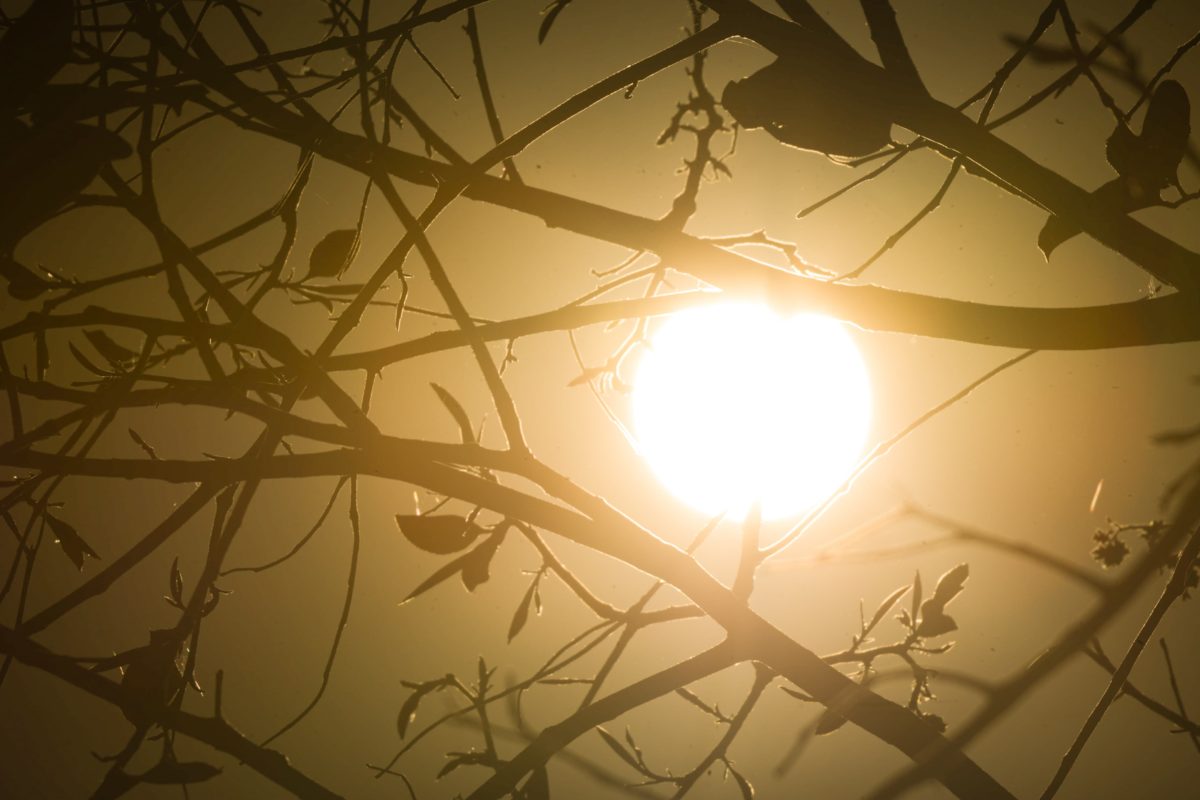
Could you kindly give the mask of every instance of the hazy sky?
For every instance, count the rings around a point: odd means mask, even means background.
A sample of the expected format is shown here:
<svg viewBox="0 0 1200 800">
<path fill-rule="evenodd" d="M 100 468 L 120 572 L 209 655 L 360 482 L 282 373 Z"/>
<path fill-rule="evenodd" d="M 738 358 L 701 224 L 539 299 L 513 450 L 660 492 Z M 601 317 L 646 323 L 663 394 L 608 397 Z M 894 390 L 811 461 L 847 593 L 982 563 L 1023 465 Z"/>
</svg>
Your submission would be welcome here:
<svg viewBox="0 0 1200 800">
<path fill-rule="evenodd" d="M 1161 490 L 1195 454 L 1152 444 L 1153 434 L 1196 423 L 1198 346 L 1188 345 L 1079 353 L 1040 353 L 988 384 L 899 446 L 783 561 L 798 560 L 850 528 L 906 501 L 1046 550 L 1089 569 L 1092 531 L 1109 520 L 1138 521 L 1158 516 Z M 395 779 L 374 780 L 364 764 L 385 762 L 399 746 L 394 722 L 409 681 L 473 672 L 482 653 L 503 681 L 532 669 L 590 620 L 588 612 L 555 580 L 544 585 L 545 610 L 512 645 L 504 634 L 538 556 L 522 543 L 507 543 L 491 568 L 496 578 L 469 595 L 452 581 L 402 607 L 397 603 L 442 561 L 405 545 L 391 517 L 415 509 L 411 487 L 364 479 L 362 567 L 349 625 L 329 691 L 312 716 L 278 743 L 295 764 L 354 798 L 405 796 Z M 771 568 L 760 579 L 753 608 L 818 653 L 844 648 L 857 630 L 860 596 L 868 609 L 920 569 L 927 582 L 962 560 L 971 563 L 971 579 L 955 606 L 957 646 L 929 664 L 998 680 L 1023 668 L 1090 604 L 1082 590 L 1023 561 L 957 544 L 873 562 Z M 1081 235 L 1045 261 L 1035 242 L 1046 212 L 964 174 L 938 211 L 866 273 L 865 280 L 901 289 L 996 304 L 1051 306 L 1093 305 L 1145 296 L 1150 281 L 1138 268 Z M 315 691 L 341 603 L 350 549 L 343 496 L 331 521 L 296 558 L 277 570 L 222 579 L 233 593 L 205 626 L 200 682 L 225 669 L 225 714 L 250 737 L 263 738 L 295 714 Z M 705 185 L 689 233 L 716 236 L 759 230 L 796 242 L 805 259 L 841 273 L 861 263 L 937 190 L 949 162 L 927 151 L 803 220 L 795 213 L 859 174 L 752 130 L 740 133 L 728 178 Z M 479 25 L 502 123 L 509 133 L 600 78 L 677 40 L 689 16 L 683 0 L 574 0 L 541 47 L 536 38 L 543 0 L 494 0 L 479 11 Z M 527 183 L 653 218 L 665 215 L 683 180 L 677 172 L 692 140 L 654 146 L 689 81 L 680 64 L 572 119 L 516 158 Z M 508 377 L 536 453 L 665 538 L 685 543 L 705 519 L 665 494 L 587 388 L 565 386 L 579 372 L 564 334 L 520 340 Z M 594 271 L 618 264 L 628 252 L 464 199 L 434 224 L 430 236 L 472 314 L 497 320 L 553 308 L 595 288 Z M 118 750 L 126 725 L 114 710 L 43 674 L 21 668 L 0 688 L 0 796 L 85 797 L 105 769 L 88 753 Z M 156 176 L 165 219 L 188 241 L 198 242 L 277 202 L 295 170 L 296 149 L 214 121 L 183 134 L 162 150 Z M 818 712 L 772 688 L 732 753 L 765 797 L 855 798 L 907 763 L 903 756 L 851 726 L 814 741 L 786 777 L 772 771 L 795 736 Z M 954 105 L 984 84 L 1011 50 L 1001 35 L 1029 33 L 1043 2 L 892 0 L 922 76 L 934 96 Z M 1192 743 L 1131 701 L 1119 699 L 1109 711 L 1059 798 L 1183 797 L 1197 789 Z M 1039 793 L 1108 679 L 1081 656 L 1056 673 L 971 748 L 972 756 L 1019 797 Z M 884 439 L 1015 351 L 854 330 L 874 385 L 872 438 Z M 160 601 L 174 557 L 194 576 L 205 551 L 212 512 L 204 513 L 125 579 L 45 632 L 40 641 L 66 653 L 105 653 L 143 644 L 148 628 L 173 624 L 176 612 Z M 462 98 L 456 100 L 410 50 L 399 59 L 397 88 L 455 148 L 471 158 L 491 145 L 460 17 L 421 31 L 416 40 Z M 1103 150 L 1112 122 L 1085 81 L 1000 131 L 1000 136 L 1089 190 L 1112 177 Z M 432 379 L 450 389 L 476 418 L 490 406 L 479 374 L 464 350 L 408 361 L 386 370 L 373 400 L 374 418 L 390 434 L 452 440 L 457 433 L 427 386 Z M 88 209 L 58 219 L 22 243 L 19 256 L 91 278 L 157 260 L 152 241 L 115 209 Z M 122 552 L 190 492 L 191 486 L 69 481 L 62 496 L 106 559 Z M 266 486 L 228 563 L 233 567 L 279 556 L 313 524 L 335 482 L 325 479 Z M 215 412 L 156 409 L 130 422 L 166 458 L 240 454 L 259 428 Z M 721 734 L 677 698 L 666 698 L 609 727 L 631 726 L 653 764 L 686 770 Z M 295 268 L 325 232 L 355 225 L 362 177 L 319 159 L 300 209 Z M 1127 38 L 1150 74 L 1200 26 L 1200 7 L 1189 0 L 1161 0 Z M 718 637 L 714 624 L 688 622 L 638 638 L 612 686 L 697 651 Z M 472 734 L 453 727 L 417 748 L 401 765 L 425 800 L 470 790 L 484 773 L 466 769 L 434 784 L 445 751 L 473 745 Z M 278 48 L 317 40 L 323 3 L 264 0 L 261 31 Z M 1200 705 L 1200 651 L 1194 602 L 1177 606 L 1162 626 L 1187 694 Z M 648 586 L 648 578 L 565 545 L 561 551 L 611 603 L 628 602 Z M 364 280 L 403 233 L 377 194 L 367 210 L 363 247 L 346 281 Z M 374 311 L 340 351 L 382 346 L 446 325 L 411 313 L 398 334 L 389 308 Z M 711 49 L 707 76 L 714 93 L 771 60 L 750 42 L 730 41 Z M 281 297 L 264 306 L 301 347 L 314 347 L 329 326 L 319 306 L 294 307 Z M 277 223 L 208 257 L 213 268 L 252 268 L 269 260 L 280 232 Z M 191 797 L 281 797 L 280 790 L 232 762 L 219 760 L 226 774 Z M 1194 207 L 1140 213 L 1137 217 L 1192 249 L 1200 247 Z M 67 560 L 46 558 L 28 604 L 39 609 L 80 580 Z M 1071 5 L 1087 43 L 1127 12 L 1130 2 L 1089 0 Z M 873 52 L 857 3 L 815 2 L 830 22 L 863 52 Z M 526 710 L 535 726 L 552 722 L 579 700 L 574 688 L 548 688 L 528 695 Z M 691 688 L 732 710 L 752 678 L 748 664 Z M 956 728 L 978 704 L 970 692 L 934 681 L 938 697 L 926 707 Z M 1001 114 L 1056 76 L 1055 67 L 1024 66 L 1012 77 L 996 109 Z M 163 283 L 152 279 L 95 301 L 162 313 Z M 1155 586 L 1101 637 L 1110 654 L 1122 653 L 1158 590 Z M 557 797 L 616 797 L 564 764 L 551 770 Z M 1170 696 L 1156 639 L 1133 674 L 1138 686 L 1165 700 Z M 736 528 L 727 526 L 700 556 L 723 579 L 737 549 Z M 586 362 L 599 364 L 621 337 L 596 327 L 579 337 Z M 231 60 L 248 54 L 216 9 L 209 35 Z M 880 546 L 938 538 L 931 527 L 905 523 L 873 540 Z M 421 262 L 413 261 L 412 304 L 441 307 Z M 621 774 L 622 765 L 590 734 L 575 749 Z M 1200 54 L 1192 52 L 1173 73 L 1186 87 L 1200 87 Z M 139 455 L 118 424 L 104 453 Z M 4 296 L 0 316 L 7 322 L 30 309 Z M 719 777 L 697 797 L 737 796 Z M 898 680 L 877 690 L 903 701 L 908 683 Z M 312 64 L 332 72 L 350 61 L 334 54 Z M 395 146 L 421 152 L 417 137 L 405 128 Z M 329 112 L 353 90 L 349 87 L 317 104 Z M 428 189 L 402 189 L 414 205 L 430 198 Z M 607 395 L 618 418 L 628 411 L 624 397 Z M 1196 189 L 1200 175 L 1185 166 L 1183 184 Z M 1109 81 L 1118 102 L 1129 102 L 1128 89 Z M 137 797 L 179 796 L 141 786 Z M 417 721 L 428 721 L 442 700 L 435 697 Z M 912 797 L 949 796 L 927 786 Z M 362 375 L 343 376 L 356 395 Z"/>
</svg>

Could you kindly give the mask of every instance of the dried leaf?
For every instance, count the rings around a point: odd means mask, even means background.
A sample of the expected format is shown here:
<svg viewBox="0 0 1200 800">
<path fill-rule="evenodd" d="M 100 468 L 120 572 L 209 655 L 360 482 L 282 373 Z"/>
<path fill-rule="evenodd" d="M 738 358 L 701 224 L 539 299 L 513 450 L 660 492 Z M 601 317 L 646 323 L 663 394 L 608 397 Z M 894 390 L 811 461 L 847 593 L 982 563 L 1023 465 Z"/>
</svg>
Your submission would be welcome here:
<svg viewBox="0 0 1200 800">
<path fill-rule="evenodd" d="M 47 513 L 45 518 L 58 542 L 70 560 L 74 563 L 78 570 L 82 571 L 85 558 L 101 558 L 98 554 L 90 547 L 70 524 Z"/>
<path fill-rule="evenodd" d="M 427 552 L 443 555 L 459 552 L 470 546 L 483 531 L 479 526 L 459 516 L 445 515 L 434 516 L 412 515 L 396 515 L 396 521 L 401 532 L 410 543 Z"/>
<path fill-rule="evenodd" d="M 353 260 L 358 248 L 359 238 L 357 229 L 338 229 L 329 233 L 316 244 L 310 254 L 308 273 L 304 279 L 306 281 L 314 278 L 335 277 L 342 273 Z"/>
</svg>

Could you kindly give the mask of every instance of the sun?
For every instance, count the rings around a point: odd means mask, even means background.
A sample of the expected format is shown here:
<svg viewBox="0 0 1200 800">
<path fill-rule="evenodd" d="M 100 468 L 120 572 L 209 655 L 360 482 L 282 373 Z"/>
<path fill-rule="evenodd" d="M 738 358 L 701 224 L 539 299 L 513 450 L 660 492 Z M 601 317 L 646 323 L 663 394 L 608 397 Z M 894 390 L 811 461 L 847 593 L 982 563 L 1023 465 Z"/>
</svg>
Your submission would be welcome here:
<svg viewBox="0 0 1200 800">
<path fill-rule="evenodd" d="M 765 519 L 795 516 L 821 501 L 845 479 L 860 457 L 869 430 L 871 410 L 870 384 L 863 359 L 842 322 L 809 313 L 784 318 L 762 304 L 720 304 L 676 313 L 658 326 L 635 372 L 632 396 L 633 425 L 639 449 L 665 487 L 682 501 L 707 514 L 741 518 L 758 501 Z"/>
</svg>

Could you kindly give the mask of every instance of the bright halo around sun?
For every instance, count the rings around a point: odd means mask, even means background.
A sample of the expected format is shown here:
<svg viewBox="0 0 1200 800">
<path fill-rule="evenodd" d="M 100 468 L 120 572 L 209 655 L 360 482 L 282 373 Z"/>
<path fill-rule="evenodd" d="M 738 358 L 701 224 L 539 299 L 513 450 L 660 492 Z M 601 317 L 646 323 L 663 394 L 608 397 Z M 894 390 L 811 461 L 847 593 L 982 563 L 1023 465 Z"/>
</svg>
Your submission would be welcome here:
<svg viewBox="0 0 1200 800">
<path fill-rule="evenodd" d="M 659 325 L 635 373 L 632 398 L 633 423 L 639 448 L 662 483 L 679 499 L 707 514 L 742 518 L 757 501 L 766 519 L 795 516 L 817 504 L 840 485 L 859 460 L 868 432 L 871 408 L 869 379 L 861 355 L 842 323 L 819 315 L 805 314 L 782 318 L 764 305 L 722 304 L 676 313 Z"/>
</svg>

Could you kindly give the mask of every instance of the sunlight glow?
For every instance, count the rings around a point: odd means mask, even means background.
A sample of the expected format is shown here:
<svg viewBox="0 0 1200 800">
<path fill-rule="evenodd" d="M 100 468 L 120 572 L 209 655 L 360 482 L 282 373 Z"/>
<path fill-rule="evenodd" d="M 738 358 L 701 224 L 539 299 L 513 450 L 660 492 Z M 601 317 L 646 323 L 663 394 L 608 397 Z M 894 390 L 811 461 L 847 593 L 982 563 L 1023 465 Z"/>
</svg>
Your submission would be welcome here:
<svg viewBox="0 0 1200 800">
<path fill-rule="evenodd" d="M 724 304 L 680 312 L 660 324 L 638 367 L 633 384 L 632 411 L 638 447 L 666 488 L 686 503 L 709 515 L 725 512 L 739 519 L 759 500 L 765 519 L 798 515 L 833 492 L 855 466 L 865 443 L 870 421 L 870 388 L 865 364 L 842 322 L 811 314 L 782 318 L 764 305 Z"/>
</svg>

